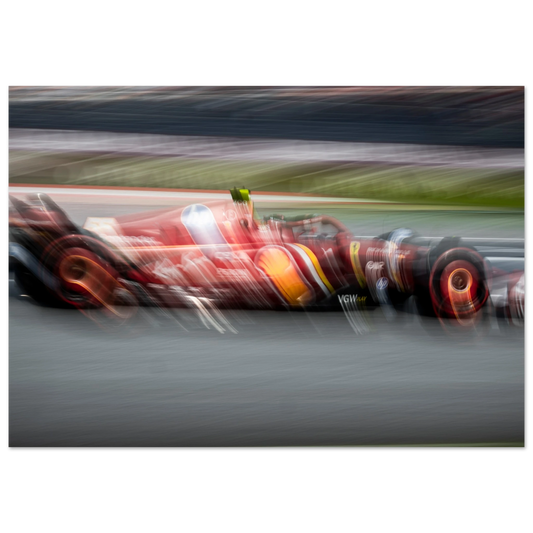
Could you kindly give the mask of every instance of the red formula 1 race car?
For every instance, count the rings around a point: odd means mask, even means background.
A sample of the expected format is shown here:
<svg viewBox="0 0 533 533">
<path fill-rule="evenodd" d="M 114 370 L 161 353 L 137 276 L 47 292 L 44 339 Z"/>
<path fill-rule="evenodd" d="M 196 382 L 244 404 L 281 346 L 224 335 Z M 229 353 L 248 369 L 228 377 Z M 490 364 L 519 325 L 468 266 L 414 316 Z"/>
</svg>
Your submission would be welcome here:
<svg viewBox="0 0 533 533">
<path fill-rule="evenodd" d="M 168 308 L 184 306 L 194 308 L 207 318 L 221 308 L 302 309 L 335 307 L 353 311 L 379 306 L 392 309 L 414 295 L 420 312 L 454 324 L 460 328 L 468 328 L 475 324 L 489 298 L 491 274 L 483 257 L 474 249 L 463 244 L 459 238 L 444 238 L 435 245 L 406 229 L 398 229 L 372 239 L 356 238 L 337 218 L 321 215 L 307 215 L 295 218 L 273 215 L 261 219 L 257 216 L 248 189 L 233 189 L 228 199 L 111 218 L 88 218 L 83 228 L 77 227 L 57 204 L 44 194 L 37 194 L 24 201 L 11 197 L 10 222 L 10 257 L 14 265 L 16 283 L 38 302 L 66 305 L 85 310 L 101 309 L 115 320 L 128 320 L 139 306 L 146 305 Z M 500 311 L 505 315 L 518 320 L 523 317 L 523 276 L 509 277 L 508 296 Z"/>
</svg>

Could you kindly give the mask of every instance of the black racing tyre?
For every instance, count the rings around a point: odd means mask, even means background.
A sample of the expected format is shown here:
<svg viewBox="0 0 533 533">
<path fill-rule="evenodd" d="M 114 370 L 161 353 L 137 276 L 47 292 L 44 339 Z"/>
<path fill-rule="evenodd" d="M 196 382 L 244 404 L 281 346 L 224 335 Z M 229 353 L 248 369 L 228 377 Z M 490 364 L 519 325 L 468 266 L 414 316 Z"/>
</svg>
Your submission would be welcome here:
<svg viewBox="0 0 533 533">
<path fill-rule="evenodd" d="M 58 298 L 77 308 L 99 308 L 101 305 L 97 300 L 89 295 L 86 291 L 78 289 L 76 285 L 65 281 L 60 272 L 60 267 L 62 262 L 69 254 L 74 253 L 91 259 L 91 261 L 99 265 L 103 268 L 113 271 L 115 278 L 119 275 L 113 267 L 114 263 L 113 252 L 103 243 L 87 235 L 70 235 L 57 240 L 44 252 L 41 262 L 44 268 L 48 269 L 60 282 L 58 288 Z"/>
<path fill-rule="evenodd" d="M 34 301 L 40 305 L 50 307 L 59 307 L 63 308 L 70 307 L 67 303 L 57 298 L 32 272 L 23 265 L 18 262 L 14 267 L 14 278 L 17 285 L 23 293 L 31 297 Z"/>
<path fill-rule="evenodd" d="M 445 331 L 459 339 L 466 341 L 472 341 L 481 336 L 485 335 L 490 325 L 490 318 L 492 310 L 489 295 L 489 288 L 484 260 L 475 250 L 464 248 L 453 248 L 440 255 L 433 264 L 429 284 L 429 297 L 433 311 Z"/>
<path fill-rule="evenodd" d="M 452 318 L 457 314 L 459 307 L 455 308 L 449 290 L 458 296 L 468 291 L 469 296 L 468 301 L 472 310 L 479 311 L 486 301 L 489 294 L 486 271 L 483 258 L 473 250 L 465 248 L 453 248 L 445 252 L 437 258 L 432 267 L 429 282 L 429 292 L 435 312 L 440 318 Z"/>
<path fill-rule="evenodd" d="M 53 268 L 52 272 L 59 281 L 58 292 L 58 296 L 67 303 L 79 309 L 93 309 L 100 308 L 102 304 L 86 290 L 78 286 L 75 280 L 79 277 L 83 276 L 87 273 L 84 269 L 85 264 L 83 258 L 88 258 L 90 262 L 98 264 L 102 268 L 106 267 L 107 263 L 100 255 L 85 247 L 71 247 L 57 250 L 53 257 L 51 262 L 47 257 L 44 264 L 49 264 Z M 66 280 L 62 274 L 61 266 L 64 259 L 71 255 L 78 255 L 82 262 L 78 265 L 75 260 L 70 267 L 72 280 Z"/>
</svg>

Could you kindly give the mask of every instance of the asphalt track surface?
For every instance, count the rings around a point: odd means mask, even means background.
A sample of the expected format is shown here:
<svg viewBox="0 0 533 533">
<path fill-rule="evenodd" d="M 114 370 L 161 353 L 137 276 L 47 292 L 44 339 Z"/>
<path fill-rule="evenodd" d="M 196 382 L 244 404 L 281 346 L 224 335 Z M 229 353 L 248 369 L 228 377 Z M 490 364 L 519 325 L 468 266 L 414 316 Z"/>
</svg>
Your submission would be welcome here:
<svg viewBox="0 0 533 533">
<path fill-rule="evenodd" d="M 10 280 L 9 319 L 10 370 L 10 446 L 211 446 L 416 445 L 524 445 L 524 330 L 506 328 L 490 320 L 480 336 L 467 339 L 445 335 L 435 322 L 407 312 L 389 320 L 380 309 L 367 316 L 370 329 L 365 335 L 355 335 L 343 313 L 236 312 L 226 315 L 238 333 L 209 331 L 186 311 L 163 317 L 154 310 L 142 310 L 133 326 L 116 331 L 104 331 L 79 312 L 39 307 L 21 293 Z M 356 215 L 352 210 L 338 209 L 335 214 L 357 234 L 374 235 L 404 224 L 433 237 L 459 233 L 476 238 L 523 238 L 523 215 L 466 213 L 368 212 Z M 141 206 L 87 206 L 80 204 L 62 204 L 76 222 L 83 223 L 86 216 L 103 216 L 140 210 Z"/>
</svg>

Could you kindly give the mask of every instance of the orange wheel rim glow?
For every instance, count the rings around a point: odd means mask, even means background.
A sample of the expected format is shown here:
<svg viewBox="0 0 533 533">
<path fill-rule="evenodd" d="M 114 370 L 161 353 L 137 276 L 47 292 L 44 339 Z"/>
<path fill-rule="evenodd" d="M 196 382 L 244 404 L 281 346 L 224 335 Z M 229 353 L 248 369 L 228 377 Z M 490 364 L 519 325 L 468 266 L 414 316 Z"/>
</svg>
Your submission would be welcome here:
<svg viewBox="0 0 533 533">
<path fill-rule="evenodd" d="M 62 278 L 68 283 L 74 284 L 83 288 L 104 306 L 113 313 L 121 318 L 125 318 L 133 313 L 121 313 L 114 304 L 115 300 L 114 293 L 117 288 L 125 289 L 107 270 L 94 261 L 86 257 L 78 255 L 70 255 L 62 261 L 59 268 L 59 272 Z"/>
<path fill-rule="evenodd" d="M 473 277 L 469 270 L 462 268 L 457 268 L 448 276 L 448 292 L 452 309 L 457 319 L 462 323 L 464 318 L 471 319 L 475 314 L 475 307 L 470 290 L 473 283 Z"/>
</svg>

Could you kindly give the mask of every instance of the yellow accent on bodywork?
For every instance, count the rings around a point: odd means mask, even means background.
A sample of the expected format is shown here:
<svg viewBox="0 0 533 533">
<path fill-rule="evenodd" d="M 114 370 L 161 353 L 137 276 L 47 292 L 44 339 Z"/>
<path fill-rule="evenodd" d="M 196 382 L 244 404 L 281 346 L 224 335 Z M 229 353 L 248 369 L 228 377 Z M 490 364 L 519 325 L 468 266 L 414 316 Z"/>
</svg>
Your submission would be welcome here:
<svg viewBox="0 0 533 533">
<path fill-rule="evenodd" d="M 303 245 L 295 243 L 295 245 L 302 249 L 308 255 L 314 266 L 319 276 L 330 292 L 333 294 L 335 290 L 326 277 L 323 271 L 315 254 L 307 247 Z"/>
<path fill-rule="evenodd" d="M 366 279 L 361 266 L 359 258 L 359 253 L 360 243 L 357 241 L 352 241 L 350 245 L 350 257 L 353 269 L 360 286 L 363 288 L 366 286 Z"/>
<path fill-rule="evenodd" d="M 269 276 L 287 302 L 292 306 L 306 305 L 311 302 L 313 296 L 309 289 L 293 265 L 290 257 L 286 251 L 278 248 L 270 248 L 261 252 L 258 262 L 258 266 Z"/>
</svg>

